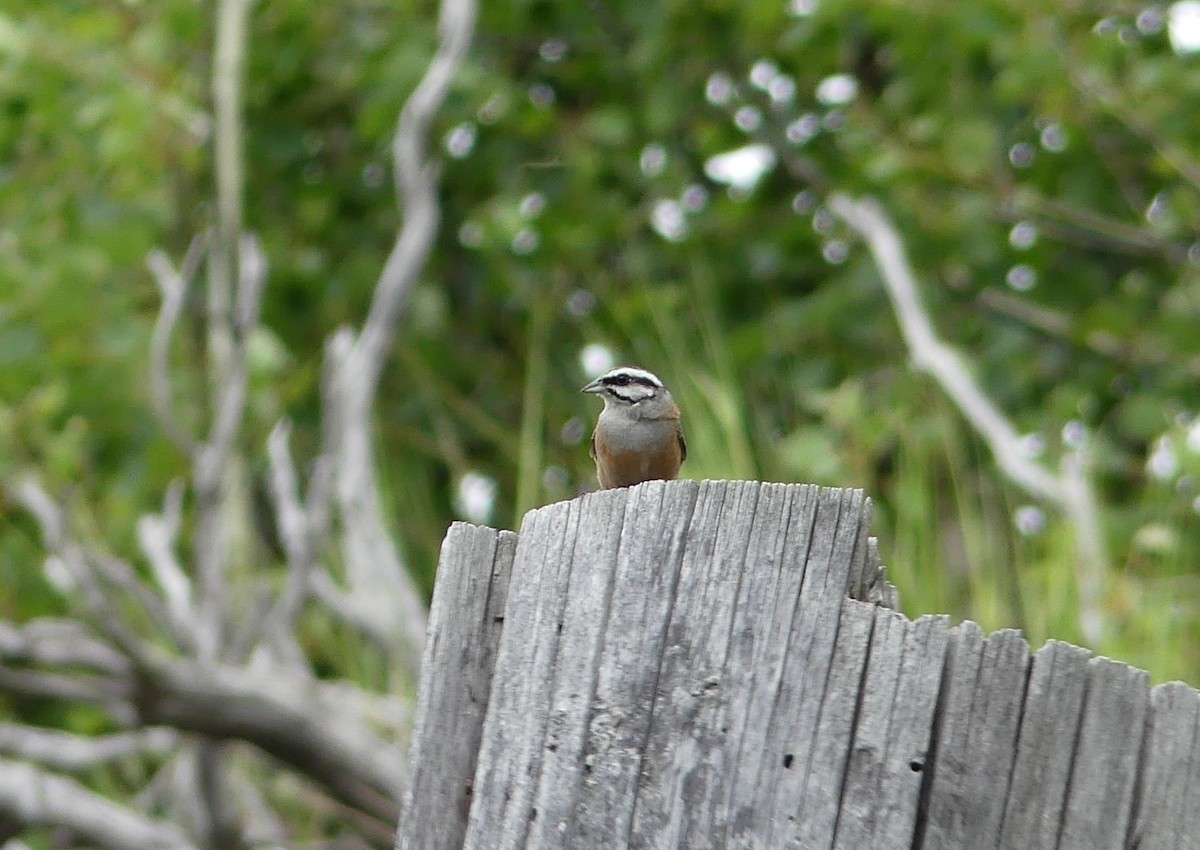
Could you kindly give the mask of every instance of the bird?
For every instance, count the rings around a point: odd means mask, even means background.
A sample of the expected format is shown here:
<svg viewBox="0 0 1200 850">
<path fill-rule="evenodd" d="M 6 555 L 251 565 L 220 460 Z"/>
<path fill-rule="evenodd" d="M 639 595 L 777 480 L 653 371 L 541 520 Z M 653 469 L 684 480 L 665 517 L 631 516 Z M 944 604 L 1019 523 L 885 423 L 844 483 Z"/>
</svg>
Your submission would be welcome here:
<svg viewBox="0 0 1200 850">
<path fill-rule="evenodd" d="M 622 366 L 606 372 L 584 386 L 581 391 L 599 395 L 604 403 L 590 442 L 590 454 L 596 464 L 598 482 L 603 490 L 624 487 L 652 480 L 674 480 L 687 456 L 687 449 L 680 417 L 680 411 L 669 390 L 657 376 L 647 370 L 630 366 Z"/>
</svg>

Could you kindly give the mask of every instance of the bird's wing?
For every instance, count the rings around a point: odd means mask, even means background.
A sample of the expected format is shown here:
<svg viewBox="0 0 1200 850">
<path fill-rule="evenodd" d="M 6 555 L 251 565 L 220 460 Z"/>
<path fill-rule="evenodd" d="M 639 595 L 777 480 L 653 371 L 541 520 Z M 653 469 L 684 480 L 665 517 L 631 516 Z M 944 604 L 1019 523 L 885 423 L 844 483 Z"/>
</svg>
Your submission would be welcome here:
<svg viewBox="0 0 1200 850">
<path fill-rule="evenodd" d="M 682 426 L 680 423 L 677 428 L 677 434 L 680 451 L 680 461 L 681 463 L 687 459 L 687 449 Z"/>
<path fill-rule="evenodd" d="M 596 436 L 594 431 L 590 439 L 589 448 L 589 454 L 593 461 L 596 457 Z"/>
</svg>

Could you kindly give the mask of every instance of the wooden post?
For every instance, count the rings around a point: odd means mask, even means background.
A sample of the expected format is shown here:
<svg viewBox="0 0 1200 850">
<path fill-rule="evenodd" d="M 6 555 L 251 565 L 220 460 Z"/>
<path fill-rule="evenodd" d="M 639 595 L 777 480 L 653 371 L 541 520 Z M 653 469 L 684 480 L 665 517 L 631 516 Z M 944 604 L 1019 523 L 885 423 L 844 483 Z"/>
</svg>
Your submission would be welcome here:
<svg viewBox="0 0 1200 850">
<path fill-rule="evenodd" d="M 431 613 L 411 761 L 412 781 L 396 844 L 405 850 L 508 850 L 512 848 L 804 848 L 1014 848 L 1200 848 L 1200 693 L 1176 682 L 1149 690 L 1145 673 L 1056 641 L 1034 654 L 1016 631 L 984 636 L 973 622 L 950 628 L 945 617 L 902 617 L 868 534 L 869 503 L 859 491 L 751 482 L 653 482 L 633 488 L 596 493 L 529 512 L 518 535 L 455 523 L 444 543 Z"/>
</svg>

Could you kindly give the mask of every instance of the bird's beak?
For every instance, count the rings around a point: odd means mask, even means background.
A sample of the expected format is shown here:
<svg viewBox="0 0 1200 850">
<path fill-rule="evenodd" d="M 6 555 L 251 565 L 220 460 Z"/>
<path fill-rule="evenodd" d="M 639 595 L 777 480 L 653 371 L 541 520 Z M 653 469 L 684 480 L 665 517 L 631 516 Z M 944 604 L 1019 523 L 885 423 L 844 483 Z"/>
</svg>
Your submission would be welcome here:
<svg viewBox="0 0 1200 850">
<path fill-rule="evenodd" d="M 597 378 L 581 388 L 581 392 L 586 393 L 598 393 L 602 392 L 604 387 L 599 378 Z"/>
</svg>

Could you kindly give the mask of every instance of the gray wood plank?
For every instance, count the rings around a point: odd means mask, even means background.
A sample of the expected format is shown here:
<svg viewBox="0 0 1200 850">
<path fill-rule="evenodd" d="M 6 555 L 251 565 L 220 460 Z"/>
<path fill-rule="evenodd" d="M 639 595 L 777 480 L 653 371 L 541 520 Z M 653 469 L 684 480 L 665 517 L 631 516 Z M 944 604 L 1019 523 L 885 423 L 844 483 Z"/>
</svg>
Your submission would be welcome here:
<svg viewBox="0 0 1200 850">
<path fill-rule="evenodd" d="M 1070 790 L 1058 846 L 1059 850 L 1119 850 L 1124 847 L 1132 811 L 1133 791 L 1139 767 L 1148 709 L 1148 676 L 1146 672 L 1107 658 L 1093 658 L 1089 663 L 1089 678 L 1079 735 L 1073 761 Z"/>
<path fill-rule="evenodd" d="M 584 497 L 579 536 L 574 549 L 574 563 L 568 588 L 552 679 L 545 684 L 550 693 L 548 720 L 542 744 L 540 773 L 534 806 L 539 815 L 531 821 L 527 847 L 554 847 L 576 809 L 587 731 L 612 593 L 620 536 L 627 500 L 624 491 L 603 491 Z"/>
<path fill-rule="evenodd" d="M 713 813 L 709 826 L 716 847 L 728 846 L 740 813 L 757 805 L 752 792 L 764 764 L 774 774 L 782 768 L 779 750 L 766 740 L 769 716 L 781 677 L 786 646 L 807 565 L 796 555 L 809 536 L 817 488 L 795 485 L 762 485 L 750 540 L 756 546 L 752 559 L 748 556 L 737 601 L 730 651 L 726 663 L 728 713 L 725 719 L 728 735 L 716 781 L 710 785 L 709 805 Z"/>
<path fill-rule="evenodd" d="M 851 849 L 869 846 L 874 830 L 881 783 L 881 774 L 886 757 L 888 732 L 904 653 L 905 619 L 902 615 L 882 609 L 868 609 L 874 620 L 870 643 L 867 649 L 867 662 L 856 706 L 848 706 L 851 715 L 856 717 L 854 726 L 844 737 L 849 744 L 836 819 L 832 830 L 834 847 Z"/>
<path fill-rule="evenodd" d="M 558 625 L 562 620 L 582 499 L 541 508 L 526 515 L 520 531 L 505 612 L 505 627 L 501 637 L 473 787 L 473 798 L 464 847 L 491 850 L 523 847 L 533 807 L 533 795 L 540 761 L 538 752 L 547 722 L 549 692 L 545 686 L 556 658 Z"/>
<path fill-rule="evenodd" d="M 871 501 L 863 495 L 858 513 L 859 518 L 856 530 L 857 535 L 846 578 L 845 595 L 854 599 L 865 600 L 867 586 L 874 580 L 878 562 L 872 563 L 869 528 L 873 509 Z"/>
<path fill-rule="evenodd" d="M 893 835 L 907 846 L 916 840 L 923 792 L 928 783 L 927 771 L 935 753 L 935 737 L 937 717 L 950 644 L 949 616 L 944 615 L 924 615 L 914 622 L 907 623 L 905 653 L 890 733 L 891 756 L 887 768 L 896 781 L 884 785 L 883 801 L 885 816 L 881 821 L 882 828 L 875 831 L 878 838 L 890 841 Z"/>
<path fill-rule="evenodd" d="M 944 616 L 925 616 L 914 622 L 899 618 L 904 638 L 898 675 L 881 762 L 879 766 L 871 834 L 865 846 L 909 848 L 914 839 L 925 768 L 930 755 L 935 714 L 948 644 L 948 619 Z M 877 612 L 876 633 L 882 616 L 899 617 L 880 608 Z M 869 672 L 867 688 L 873 687 Z"/>
<path fill-rule="evenodd" d="M 724 482 L 706 482 L 698 487 L 691 483 L 651 482 L 630 489 L 625 523 L 622 530 L 612 594 L 588 725 L 574 816 L 562 834 L 563 846 L 581 848 L 618 848 L 628 846 L 637 786 L 644 766 L 642 755 L 653 709 L 664 644 L 686 547 L 712 541 L 698 530 L 715 529 L 727 491 Z"/>
<path fill-rule="evenodd" d="M 1144 775 L 1135 823 L 1128 845 L 1141 850 L 1179 850 L 1200 846 L 1200 823 L 1195 822 L 1200 808 L 1200 692 L 1179 681 L 1156 686 L 1151 693 L 1151 706 L 1143 771 Z"/>
<path fill-rule="evenodd" d="M 964 848 L 986 849 L 999 847 L 1006 793 L 1014 761 L 1030 662 L 1029 645 L 1017 631 L 1000 631 L 985 639 L 977 624 L 967 621 L 951 630 L 935 728 L 934 758 L 927 766 L 929 787 L 920 846 L 926 850 L 960 850 Z"/>
<path fill-rule="evenodd" d="M 1200 850 L 1200 740 L 1194 739 L 1186 784 L 1183 791 L 1183 817 L 1176 835 L 1176 850 Z"/>
<path fill-rule="evenodd" d="M 1019 633 L 999 632 L 986 639 L 971 622 L 948 631 L 944 617 L 909 621 L 893 610 L 854 600 L 894 601 L 866 525 L 870 508 L 860 492 L 746 482 L 656 482 L 541 508 L 528 514 L 519 536 L 456 524 L 446 537 L 431 616 L 411 762 L 414 778 L 397 838 L 397 848 L 695 848 L 960 848 L 1200 850 L 1200 693 L 1178 683 L 1147 691 L 1146 673 L 1054 641 L 1032 657 Z"/>
<path fill-rule="evenodd" d="M 734 814 L 733 845 L 752 836 L 764 847 L 782 847 L 796 830 L 798 813 L 813 760 L 822 703 L 833 659 L 853 551 L 861 537 L 862 495 L 859 491 L 839 491 L 822 488 L 810 496 L 812 524 L 806 535 L 798 535 L 796 541 L 802 544 L 803 579 L 790 624 L 779 682 L 767 720 L 764 747 L 766 755 L 752 793 L 743 796 L 749 803 Z"/>
<path fill-rule="evenodd" d="M 461 847 L 466 827 L 471 788 L 503 620 L 504 607 L 516 544 L 516 534 L 459 523 L 452 524 L 442 545 L 437 580 L 431 606 L 410 760 L 412 780 L 403 811 L 419 813 L 414 817 L 402 817 L 395 845 L 400 850 L 449 850 Z"/>
<path fill-rule="evenodd" d="M 818 487 L 794 485 L 787 490 L 790 497 L 786 515 L 773 608 L 754 650 L 750 665 L 755 677 L 745 714 L 743 735 L 737 740 L 736 761 L 728 793 L 727 822 L 723 825 L 725 847 L 761 846 L 773 813 L 765 803 L 766 795 L 773 794 L 784 771 L 798 771 L 797 752 L 803 757 L 796 730 L 787 720 L 803 696 L 804 664 L 796 661 L 809 647 L 793 640 L 795 625 L 806 622 L 801 600 L 821 494 Z M 810 735 L 815 732 L 816 711 L 810 713 L 813 724 Z M 765 494 L 761 502 L 770 503 Z"/>
<path fill-rule="evenodd" d="M 711 545 L 693 535 L 685 553 L 660 672 L 654 713 L 646 743 L 642 781 L 638 790 L 630 841 L 631 847 L 685 847 L 697 850 L 719 846 L 728 815 L 726 797 L 733 777 L 734 743 L 746 732 L 744 723 L 758 626 L 772 606 L 779 566 L 779 536 L 788 495 L 784 487 L 737 482 L 729 484 Z"/>
<path fill-rule="evenodd" d="M 773 837 L 768 846 L 816 850 L 833 846 L 854 727 L 875 621 L 874 609 L 845 598 L 842 602 L 836 646 L 823 695 L 812 749 L 813 753 L 803 780 L 802 792 L 791 798 L 784 841 L 778 844 Z M 796 729 L 798 736 L 804 736 L 806 729 Z"/>
<path fill-rule="evenodd" d="M 1089 675 L 1088 650 L 1051 640 L 1034 657 L 1023 712 L 1016 757 L 1005 810 L 1000 846 L 1014 850 L 1055 850 L 1059 840 Z"/>
</svg>

